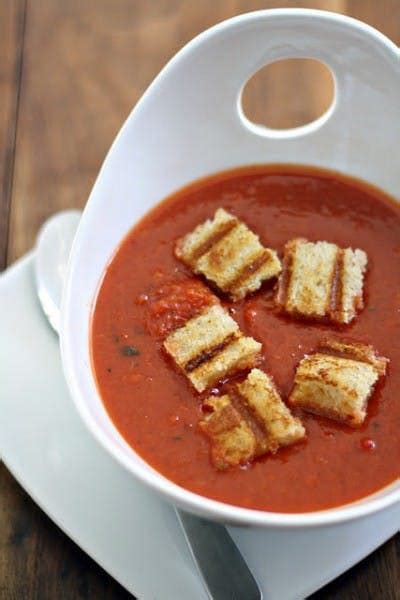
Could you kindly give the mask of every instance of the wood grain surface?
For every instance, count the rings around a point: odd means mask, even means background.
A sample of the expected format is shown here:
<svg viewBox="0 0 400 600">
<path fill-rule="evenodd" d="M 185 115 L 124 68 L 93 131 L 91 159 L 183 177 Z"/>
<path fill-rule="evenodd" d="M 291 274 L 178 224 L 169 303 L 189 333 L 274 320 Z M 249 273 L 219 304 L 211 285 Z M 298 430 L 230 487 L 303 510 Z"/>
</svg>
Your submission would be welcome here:
<svg viewBox="0 0 400 600">
<path fill-rule="evenodd" d="M 326 9 L 354 16 L 374 26 L 400 45 L 400 0 L 330 0 L 294 2 L 282 1 L 201 0 L 197 2 L 167 0 L 0 0 L 0 269 L 10 264 L 32 246 L 38 228 L 46 217 L 62 208 L 83 207 L 105 154 L 121 124 L 144 90 L 168 59 L 186 42 L 202 30 L 223 19 L 250 10 L 279 7 L 304 7 Z M 47 518 L 4 468 L 0 465 L 0 600 L 127 599 L 132 597 L 90 559 Z M 329 76 L 305 65 L 300 68 L 289 65 L 262 74 L 247 90 L 246 108 L 255 120 L 282 125 L 310 120 L 320 113 L 329 100 Z M 396 536 L 373 554 L 318 593 L 313 598 L 352 600 L 400 600 L 400 538 Z"/>
</svg>

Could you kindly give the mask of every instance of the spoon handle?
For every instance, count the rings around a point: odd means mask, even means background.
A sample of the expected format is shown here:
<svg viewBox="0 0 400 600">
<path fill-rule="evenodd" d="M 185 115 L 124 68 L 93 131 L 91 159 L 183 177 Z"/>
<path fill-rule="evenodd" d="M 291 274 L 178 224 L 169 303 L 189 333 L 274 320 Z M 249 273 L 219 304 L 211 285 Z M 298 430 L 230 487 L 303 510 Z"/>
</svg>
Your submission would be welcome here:
<svg viewBox="0 0 400 600">
<path fill-rule="evenodd" d="M 181 525 L 193 559 L 208 591 L 209 597 L 213 600 L 262 600 L 262 593 L 256 581 L 239 550 L 224 526 L 182 511 L 176 508 L 176 513 Z"/>
</svg>

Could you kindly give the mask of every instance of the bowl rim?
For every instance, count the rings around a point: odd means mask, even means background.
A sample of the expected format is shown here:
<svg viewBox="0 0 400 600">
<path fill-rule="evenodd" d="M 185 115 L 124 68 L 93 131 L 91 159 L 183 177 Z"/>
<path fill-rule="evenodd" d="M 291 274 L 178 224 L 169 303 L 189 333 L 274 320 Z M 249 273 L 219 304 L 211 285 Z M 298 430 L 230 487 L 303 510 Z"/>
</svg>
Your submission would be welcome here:
<svg viewBox="0 0 400 600">
<path fill-rule="evenodd" d="M 176 484 L 157 471 L 127 444 L 108 415 L 108 419 L 124 445 L 140 458 L 143 464 L 132 462 L 119 446 L 111 441 L 92 417 L 87 407 L 73 367 L 72 321 L 70 310 L 73 300 L 71 285 L 74 263 L 78 254 L 87 218 L 94 211 L 93 204 L 92 191 L 82 216 L 71 252 L 65 288 L 62 301 L 60 345 L 64 374 L 77 410 L 85 424 L 94 437 L 113 458 L 139 480 L 161 495 L 166 500 L 190 512 L 215 520 L 229 524 L 287 529 L 310 528 L 339 524 L 371 515 L 400 501 L 400 486 L 394 487 L 399 478 L 370 495 L 348 504 L 317 511 L 298 513 L 286 513 L 256 510 L 224 503 L 190 491 Z M 232 24 L 248 22 L 260 18 L 316 18 L 348 25 L 368 34 L 387 49 L 390 54 L 399 57 L 399 49 L 391 40 L 374 28 L 356 19 L 336 13 L 320 10 L 297 8 L 278 8 L 245 13 L 223 21 L 202 32 L 186 44 L 167 64 L 147 89 L 129 115 L 112 144 L 106 159 L 113 153 L 120 138 L 129 126 L 130 119 L 159 80 L 164 77 L 169 67 L 180 59 L 182 55 L 192 50 L 208 36 L 221 32 Z M 93 187 L 95 189 L 104 169 L 104 162 Z M 96 385 L 97 400 L 103 404 Z M 90 376 L 94 378 L 93 369 L 89 367 Z M 90 320 L 92 312 L 90 306 L 88 313 Z"/>
</svg>

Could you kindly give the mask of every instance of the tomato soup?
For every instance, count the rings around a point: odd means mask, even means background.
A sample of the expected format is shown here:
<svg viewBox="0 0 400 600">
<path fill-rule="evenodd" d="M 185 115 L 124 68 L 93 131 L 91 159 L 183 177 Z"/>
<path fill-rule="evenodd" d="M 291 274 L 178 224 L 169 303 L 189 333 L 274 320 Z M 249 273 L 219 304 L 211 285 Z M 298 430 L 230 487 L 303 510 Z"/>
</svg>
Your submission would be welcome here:
<svg viewBox="0 0 400 600">
<path fill-rule="evenodd" d="M 93 367 L 99 391 L 109 416 L 123 437 L 142 458 L 166 477 L 188 490 L 226 503 L 254 509 L 283 512 L 304 512 L 329 508 L 351 502 L 374 492 L 398 478 L 400 471 L 400 262 L 400 207 L 383 193 L 363 183 L 329 171 L 287 166 L 257 166 L 225 172 L 197 182 L 169 197 L 152 210 L 133 228 L 117 250 L 104 275 L 94 307 L 91 336 Z M 387 375 L 378 384 L 368 404 L 368 415 L 361 428 L 355 429 L 328 419 L 297 411 L 306 429 L 306 440 L 255 460 L 250 464 L 219 471 L 211 463 L 209 441 L 197 426 L 203 416 L 201 406 L 205 394 L 198 394 L 162 350 L 162 338 L 210 301 L 204 284 L 173 255 L 176 240 L 213 215 L 218 207 L 223 207 L 245 222 L 259 236 L 262 243 L 281 254 L 285 243 L 292 238 L 303 237 L 312 241 L 325 240 L 343 247 L 361 248 L 368 254 L 368 268 L 364 289 L 365 306 L 350 325 L 343 326 L 292 319 L 279 314 L 274 305 L 274 285 L 266 283 L 259 291 L 239 302 L 222 301 L 245 334 L 263 343 L 263 369 L 271 374 L 285 401 L 291 391 L 296 367 L 305 354 L 313 352 L 325 338 L 372 344 L 378 353 L 390 359 Z"/>
</svg>

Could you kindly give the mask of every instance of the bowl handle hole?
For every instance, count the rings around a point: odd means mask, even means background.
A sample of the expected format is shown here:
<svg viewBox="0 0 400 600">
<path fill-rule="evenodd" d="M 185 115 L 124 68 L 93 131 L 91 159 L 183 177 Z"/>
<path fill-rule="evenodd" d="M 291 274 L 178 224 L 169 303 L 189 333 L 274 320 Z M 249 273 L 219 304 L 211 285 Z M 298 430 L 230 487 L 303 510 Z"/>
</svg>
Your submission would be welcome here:
<svg viewBox="0 0 400 600">
<path fill-rule="evenodd" d="M 276 131 L 289 130 L 302 127 L 316 121 L 328 113 L 333 106 L 335 95 L 335 86 L 334 77 L 329 67 L 319 60 L 307 58 L 290 58 L 275 61 L 263 67 L 254 74 L 243 87 L 240 99 L 242 117 L 250 125 Z"/>
</svg>

